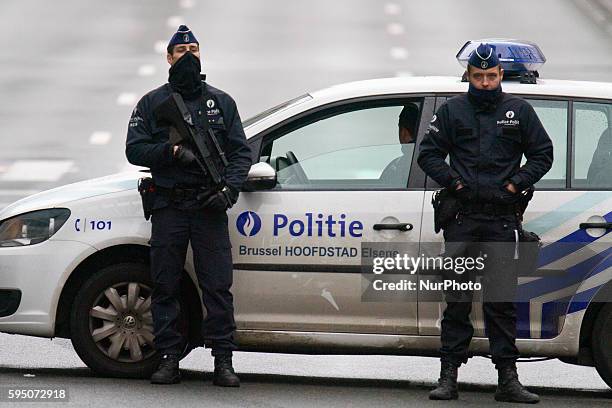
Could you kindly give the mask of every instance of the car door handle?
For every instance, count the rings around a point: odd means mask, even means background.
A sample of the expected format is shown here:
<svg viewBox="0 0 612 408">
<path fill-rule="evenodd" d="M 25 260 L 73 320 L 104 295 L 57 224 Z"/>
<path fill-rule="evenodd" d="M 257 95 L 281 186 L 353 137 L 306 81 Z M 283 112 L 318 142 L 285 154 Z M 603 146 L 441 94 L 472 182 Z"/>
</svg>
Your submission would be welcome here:
<svg viewBox="0 0 612 408">
<path fill-rule="evenodd" d="M 598 223 L 594 222 L 596 223 L 580 223 L 579 228 L 582 229 L 599 228 L 608 229 L 606 230 L 612 229 L 612 222 L 608 222 Z"/>
<path fill-rule="evenodd" d="M 413 229 L 413 225 L 409 223 L 397 223 L 393 224 L 374 224 L 373 229 L 377 231 L 386 230 L 398 230 L 403 232 L 410 231 Z"/>
</svg>

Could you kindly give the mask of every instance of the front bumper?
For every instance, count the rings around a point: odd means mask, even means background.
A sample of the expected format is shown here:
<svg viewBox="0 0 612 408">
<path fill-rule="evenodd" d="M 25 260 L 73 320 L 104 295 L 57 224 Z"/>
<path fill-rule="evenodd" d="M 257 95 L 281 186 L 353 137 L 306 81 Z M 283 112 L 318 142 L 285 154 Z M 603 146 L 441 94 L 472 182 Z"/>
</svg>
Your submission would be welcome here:
<svg viewBox="0 0 612 408">
<path fill-rule="evenodd" d="M 81 262 L 97 250 L 91 246 L 77 241 L 55 241 L 51 239 L 42 243 L 30 246 L 5 248 L 0 249 L 0 332 L 48 337 L 52 337 L 54 333 L 56 311 L 60 295 L 65 283 L 72 272 Z M 9 293 L 20 292 L 20 300 L 11 314 L 2 314 L 2 295 L 5 291 Z M 12 300 L 6 302 L 15 307 L 15 295 L 10 295 Z"/>
<path fill-rule="evenodd" d="M 21 301 L 21 291 L 16 289 L 2 289 L 0 292 L 0 317 L 4 317 L 9 316 L 15 313 L 18 308 Z"/>
</svg>

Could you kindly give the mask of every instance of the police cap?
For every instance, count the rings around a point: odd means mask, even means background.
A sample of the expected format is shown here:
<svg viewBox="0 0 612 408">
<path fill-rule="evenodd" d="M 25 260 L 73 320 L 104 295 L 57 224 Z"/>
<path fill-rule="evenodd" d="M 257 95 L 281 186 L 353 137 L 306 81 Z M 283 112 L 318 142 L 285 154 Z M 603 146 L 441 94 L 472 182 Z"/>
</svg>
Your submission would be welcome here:
<svg viewBox="0 0 612 408">
<path fill-rule="evenodd" d="M 482 43 L 473 51 L 468 60 L 468 64 L 481 69 L 487 69 L 492 68 L 498 66 L 500 62 L 494 47 L 486 43 Z"/>
<path fill-rule="evenodd" d="M 179 44 L 188 44 L 193 43 L 200 44 L 190 29 L 185 25 L 180 25 L 176 33 L 172 37 L 168 45 L 168 50 L 171 50 L 172 47 Z"/>
</svg>

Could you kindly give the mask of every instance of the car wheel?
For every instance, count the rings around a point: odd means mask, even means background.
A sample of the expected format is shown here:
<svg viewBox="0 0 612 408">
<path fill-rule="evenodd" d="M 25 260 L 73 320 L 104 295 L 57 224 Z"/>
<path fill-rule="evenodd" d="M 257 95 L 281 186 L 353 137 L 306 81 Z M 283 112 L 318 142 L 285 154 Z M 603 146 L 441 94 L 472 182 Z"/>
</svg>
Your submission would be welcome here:
<svg viewBox="0 0 612 408">
<path fill-rule="evenodd" d="M 148 378 L 158 366 L 159 358 L 154 348 L 153 324 L 151 306 L 152 283 L 147 265 L 136 263 L 122 263 L 101 269 L 85 282 L 77 294 L 71 312 L 71 339 L 76 352 L 86 365 L 99 374 L 112 377 L 137 378 Z M 188 331 L 188 323 L 183 312 L 178 325 L 185 338 Z M 183 358 L 191 349 L 185 346 Z M 187 310 L 182 306 L 181 311 Z"/>
<path fill-rule="evenodd" d="M 609 387 L 612 388 L 612 303 L 607 303 L 599 312 L 593 328 L 592 347 L 595 366 L 602 379 L 606 382 Z"/>
</svg>

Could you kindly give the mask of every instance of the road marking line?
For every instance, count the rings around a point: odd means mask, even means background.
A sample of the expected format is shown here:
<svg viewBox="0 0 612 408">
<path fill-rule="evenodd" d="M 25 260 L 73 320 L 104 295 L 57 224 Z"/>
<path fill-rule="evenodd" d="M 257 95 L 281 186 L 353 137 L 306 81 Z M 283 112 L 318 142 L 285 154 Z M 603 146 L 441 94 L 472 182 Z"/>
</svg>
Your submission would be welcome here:
<svg viewBox="0 0 612 408">
<path fill-rule="evenodd" d="M 179 2 L 179 6 L 180 8 L 189 9 L 193 8 L 195 5 L 195 1 L 193 0 L 180 0 Z"/>
<path fill-rule="evenodd" d="M 405 48 L 401 47 L 394 47 L 390 49 L 390 54 L 393 59 L 402 60 L 403 60 L 407 59 L 409 54 L 407 50 Z"/>
<path fill-rule="evenodd" d="M 93 145 L 104 145 L 108 144 L 112 136 L 110 132 L 104 131 L 96 131 L 90 136 L 89 143 Z"/>
<path fill-rule="evenodd" d="M 404 34 L 405 30 L 403 25 L 399 23 L 389 23 L 387 26 L 387 33 L 390 35 L 400 35 Z"/>
<path fill-rule="evenodd" d="M 181 16 L 172 16 L 167 19 L 167 26 L 171 28 L 178 28 L 184 22 L 184 18 Z"/>
<path fill-rule="evenodd" d="M 0 189 L 0 196 L 27 196 L 35 194 L 40 192 L 42 190 L 33 190 L 5 189 Z"/>
<path fill-rule="evenodd" d="M 133 106 L 136 102 L 136 98 L 137 98 L 136 94 L 132 93 L 121 93 L 118 97 L 116 103 L 119 105 L 126 105 Z"/>
<path fill-rule="evenodd" d="M 601 0 L 592 1 L 588 0 L 574 0 L 575 4 L 592 19 L 604 29 L 608 34 L 612 34 L 612 1 L 608 0 L 603 1 Z"/>
<path fill-rule="evenodd" d="M 129 172 L 143 170 L 148 169 L 145 167 L 137 166 L 133 165 L 130 163 L 126 163 L 119 168 L 119 172 Z"/>
<path fill-rule="evenodd" d="M 399 15 L 401 12 L 401 7 L 396 3 L 386 3 L 384 7 L 384 10 L 385 14 L 395 16 L 395 15 Z"/>
<path fill-rule="evenodd" d="M 13 163 L 5 173 L 0 176 L 0 181 L 57 181 L 72 168 L 74 162 L 70 160 L 20 160 Z"/>
<path fill-rule="evenodd" d="M 138 71 L 138 75 L 141 76 L 150 76 L 154 74 L 155 74 L 156 70 L 155 66 L 151 65 L 143 65 L 139 67 Z"/>
<path fill-rule="evenodd" d="M 588 0 L 575 0 L 576 4 L 580 7 L 593 19 L 598 23 L 603 23 L 606 19 L 601 10 L 598 4 Z"/>
<path fill-rule="evenodd" d="M 166 54 L 167 52 L 167 42 L 162 40 L 159 40 L 161 41 L 157 41 L 154 45 L 154 48 L 156 53 Z"/>
</svg>

